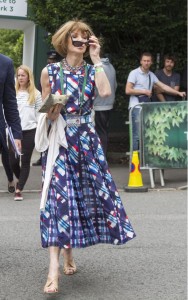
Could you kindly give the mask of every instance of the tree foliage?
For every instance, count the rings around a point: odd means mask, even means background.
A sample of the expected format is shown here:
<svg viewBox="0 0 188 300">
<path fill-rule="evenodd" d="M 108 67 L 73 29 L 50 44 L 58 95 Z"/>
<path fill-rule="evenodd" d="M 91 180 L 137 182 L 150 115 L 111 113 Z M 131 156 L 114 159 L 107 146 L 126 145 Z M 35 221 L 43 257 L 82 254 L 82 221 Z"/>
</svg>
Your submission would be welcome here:
<svg viewBox="0 0 188 300">
<path fill-rule="evenodd" d="M 16 68 L 22 63 L 23 49 L 23 32 L 20 30 L 12 30 L 0 29 L 0 53 L 1 53 L 8 56 L 12 59 L 14 63 L 14 67 Z"/>
<path fill-rule="evenodd" d="M 186 13 L 187 9 L 185 0 L 180 1 L 178 0 L 144 0 L 105 0 L 107 1 L 95 0 L 91 1 L 85 0 L 51 0 L 28 0 L 32 12 L 31 19 L 36 23 L 45 28 L 47 32 L 52 34 L 65 22 L 74 18 L 78 18 L 87 21 L 92 27 L 97 36 L 102 36 L 104 41 L 104 51 L 110 53 L 112 58 L 112 62 L 117 72 L 118 85 L 117 98 L 117 107 L 124 111 L 128 101 L 125 101 L 124 89 L 128 73 L 139 65 L 139 57 L 142 51 L 150 51 L 154 57 L 159 53 L 161 57 L 165 54 L 170 52 L 176 55 L 178 60 L 177 70 L 181 70 L 185 64 L 187 43 L 186 38 Z M 153 71 L 157 67 L 154 59 Z"/>
</svg>

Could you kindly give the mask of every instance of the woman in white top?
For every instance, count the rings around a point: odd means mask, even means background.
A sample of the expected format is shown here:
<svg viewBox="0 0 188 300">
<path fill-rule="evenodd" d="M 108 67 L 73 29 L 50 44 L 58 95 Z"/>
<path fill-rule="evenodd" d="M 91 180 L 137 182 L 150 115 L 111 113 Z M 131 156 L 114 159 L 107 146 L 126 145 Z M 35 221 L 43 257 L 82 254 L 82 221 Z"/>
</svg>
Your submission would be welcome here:
<svg viewBox="0 0 188 300">
<path fill-rule="evenodd" d="M 16 189 L 15 194 L 14 201 L 23 200 L 22 191 L 25 185 L 29 175 L 31 158 L 34 147 L 34 141 L 37 124 L 38 116 L 38 110 L 42 103 L 42 99 L 41 94 L 36 88 L 34 82 L 33 74 L 30 68 L 26 65 L 22 65 L 17 68 L 16 73 L 16 92 L 17 102 L 21 123 L 23 137 L 22 142 L 22 154 L 20 157 L 16 157 L 10 146 L 10 159 L 11 165 L 13 172 L 17 179 Z"/>
</svg>

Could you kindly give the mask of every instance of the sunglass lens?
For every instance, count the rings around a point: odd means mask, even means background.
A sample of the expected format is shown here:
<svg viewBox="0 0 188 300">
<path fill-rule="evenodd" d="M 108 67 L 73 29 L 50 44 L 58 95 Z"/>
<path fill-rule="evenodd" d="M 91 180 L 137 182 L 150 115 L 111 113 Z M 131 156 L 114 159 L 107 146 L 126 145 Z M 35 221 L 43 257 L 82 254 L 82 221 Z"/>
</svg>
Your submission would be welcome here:
<svg viewBox="0 0 188 300">
<path fill-rule="evenodd" d="M 87 42 L 85 42 L 74 40 L 73 39 L 71 36 L 73 46 L 78 47 L 80 47 L 85 44 L 86 46 L 88 44 L 88 40 Z"/>
<path fill-rule="evenodd" d="M 72 42 L 75 47 L 80 47 L 84 44 L 82 42 L 78 41 L 74 41 Z"/>
</svg>

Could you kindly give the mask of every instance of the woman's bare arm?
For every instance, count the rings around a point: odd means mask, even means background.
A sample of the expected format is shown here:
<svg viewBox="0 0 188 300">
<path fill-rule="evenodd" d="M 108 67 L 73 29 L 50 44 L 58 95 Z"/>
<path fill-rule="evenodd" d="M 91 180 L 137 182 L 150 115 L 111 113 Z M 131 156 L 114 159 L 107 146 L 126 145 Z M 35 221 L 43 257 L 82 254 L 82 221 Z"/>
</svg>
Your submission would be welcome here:
<svg viewBox="0 0 188 300">
<path fill-rule="evenodd" d="M 42 95 L 42 96 L 43 101 L 47 96 L 47 95 L 51 93 L 51 87 L 49 81 L 49 77 L 47 68 L 46 67 L 42 70 L 41 74 L 41 78 L 40 81 L 41 79 Z"/>
<path fill-rule="evenodd" d="M 42 94 L 42 99 L 44 100 L 51 92 L 51 87 L 49 81 L 49 77 L 47 68 L 46 67 L 42 70 L 41 74 L 41 78 Z M 52 121 L 58 118 L 59 115 L 61 111 L 62 107 L 62 105 L 58 104 L 54 105 L 56 106 L 51 107 L 48 113 L 47 114 L 47 118 L 51 120 Z"/>
</svg>

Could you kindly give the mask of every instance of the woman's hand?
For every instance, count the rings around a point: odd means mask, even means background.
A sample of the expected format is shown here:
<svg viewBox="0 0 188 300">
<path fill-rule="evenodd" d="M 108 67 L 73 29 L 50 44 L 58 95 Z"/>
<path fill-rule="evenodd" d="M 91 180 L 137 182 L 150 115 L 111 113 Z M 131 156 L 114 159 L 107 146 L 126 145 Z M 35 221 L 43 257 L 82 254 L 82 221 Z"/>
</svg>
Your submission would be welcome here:
<svg viewBox="0 0 188 300">
<path fill-rule="evenodd" d="M 89 40 L 89 44 L 90 48 L 89 51 L 91 59 L 94 65 L 95 64 L 100 62 L 100 45 L 97 37 L 92 35 L 93 36 L 90 36 Z"/>
<path fill-rule="evenodd" d="M 63 105 L 61 104 L 56 104 L 55 106 L 51 107 L 48 113 L 47 114 L 47 118 L 51 120 L 52 121 L 56 120 L 58 118 L 61 111 Z"/>
</svg>

